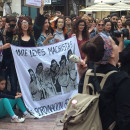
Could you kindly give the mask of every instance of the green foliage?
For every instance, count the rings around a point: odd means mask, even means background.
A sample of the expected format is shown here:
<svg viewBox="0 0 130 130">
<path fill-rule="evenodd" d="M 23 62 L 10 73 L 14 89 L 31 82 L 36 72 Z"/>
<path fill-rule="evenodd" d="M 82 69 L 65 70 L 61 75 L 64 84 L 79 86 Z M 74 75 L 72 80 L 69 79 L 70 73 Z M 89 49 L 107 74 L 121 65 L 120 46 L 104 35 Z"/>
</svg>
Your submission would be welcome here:
<svg viewBox="0 0 130 130">
<path fill-rule="evenodd" d="M 13 12 L 12 15 L 17 17 L 18 16 L 20 15 L 16 12 Z"/>
</svg>

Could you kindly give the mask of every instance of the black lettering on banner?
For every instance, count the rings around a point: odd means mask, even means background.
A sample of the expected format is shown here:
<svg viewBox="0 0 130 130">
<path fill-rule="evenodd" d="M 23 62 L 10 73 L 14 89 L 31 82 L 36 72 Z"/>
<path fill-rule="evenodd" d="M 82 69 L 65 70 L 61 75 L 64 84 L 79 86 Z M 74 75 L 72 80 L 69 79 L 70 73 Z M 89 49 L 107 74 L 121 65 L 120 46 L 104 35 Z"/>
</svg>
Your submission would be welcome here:
<svg viewBox="0 0 130 130">
<path fill-rule="evenodd" d="M 36 108 L 34 109 L 36 113 L 40 116 L 41 116 L 41 115 L 38 108 Z"/>
<path fill-rule="evenodd" d="M 58 48 L 59 52 L 58 50 L 58 53 L 61 52 L 62 46 L 63 45 L 59 45 Z"/>
<path fill-rule="evenodd" d="M 48 48 L 49 55 L 53 55 L 53 54 L 62 52 L 73 48 L 72 43 L 72 41 L 68 42 L 67 42 L 61 45 Z"/>
<path fill-rule="evenodd" d="M 70 41 L 69 45 L 68 43 L 68 47 L 67 50 L 68 50 L 73 48 L 72 43 L 72 41 Z"/>
<path fill-rule="evenodd" d="M 42 56 L 46 55 L 46 51 L 45 53 L 44 49 L 41 49 Z"/>
<path fill-rule="evenodd" d="M 70 99 L 66 99 L 65 102 L 60 102 L 53 104 L 45 106 L 40 106 L 42 107 L 36 108 L 34 109 L 36 113 L 40 114 L 38 115 L 40 116 L 51 113 L 56 111 L 63 110 L 61 109 L 66 108 L 67 104 L 69 100 Z"/>
<path fill-rule="evenodd" d="M 72 41 L 70 41 L 70 48 L 73 48 Z M 74 42 L 74 44 L 75 44 L 75 43 Z"/>
<path fill-rule="evenodd" d="M 40 56 L 43 55 L 41 53 L 41 49 L 37 49 L 37 53 L 39 57 Z"/>
<path fill-rule="evenodd" d="M 38 56 L 42 56 L 46 55 L 46 51 L 45 53 L 44 49 L 39 49 L 35 50 L 30 50 L 30 55 L 31 57 Z"/>
<path fill-rule="evenodd" d="M 69 43 L 65 43 L 65 51 L 68 49 Z"/>
<path fill-rule="evenodd" d="M 17 50 L 16 51 L 17 55 L 20 56 L 27 56 L 27 50 L 25 49 L 20 49 L 22 50 L 19 49 Z"/>
<path fill-rule="evenodd" d="M 62 51 L 65 51 L 65 44 L 62 44 Z"/>
<path fill-rule="evenodd" d="M 52 48 L 48 48 L 49 54 L 50 56 L 52 52 L 53 55 L 54 53 L 53 52 L 53 48 L 51 47 Z"/>
<path fill-rule="evenodd" d="M 64 107 L 66 108 L 69 100 L 71 99 L 66 99 L 65 102 Z"/>
</svg>

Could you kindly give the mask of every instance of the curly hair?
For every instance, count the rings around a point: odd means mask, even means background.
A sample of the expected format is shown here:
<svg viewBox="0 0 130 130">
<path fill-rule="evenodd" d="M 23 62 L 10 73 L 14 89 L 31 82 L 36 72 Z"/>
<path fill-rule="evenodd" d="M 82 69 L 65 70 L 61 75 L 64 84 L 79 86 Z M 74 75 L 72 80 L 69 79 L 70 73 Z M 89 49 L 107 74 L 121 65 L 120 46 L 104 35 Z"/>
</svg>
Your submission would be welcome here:
<svg viewBox="0 0 130 130">
<path fill-rule="evenodd" d="M 89 35 L 88 28 L 86 22 L 82 19 L 80 19 L 76 21 L 72 28 L 72 30 L 71 34 L 76 34 L 76 37 L 80 36 L 79 35 L 79 29 L 78 28 L 79 24 L 83 22 L 84 24 L 85 25 L 83 30 L 82 33 L 83 40 L 88 40 L 89 39 Z"/>
<path fill-rule="evenodd" d="M 25 17 L 20 17 L 18 23 L 18 27 L 19 33 L 22 37 L 24 35 L 23 32 L 22 28 L 21 27 L 22 24 L 20 23 L 24 20 L 26 20 L 28 23 L 29 29 L 28 27 L 27 34 L 30 35 L 31 35 L 33 31 L 32 26 L 32 19 L 27 16 L 23 16 Z"/>
</svg>

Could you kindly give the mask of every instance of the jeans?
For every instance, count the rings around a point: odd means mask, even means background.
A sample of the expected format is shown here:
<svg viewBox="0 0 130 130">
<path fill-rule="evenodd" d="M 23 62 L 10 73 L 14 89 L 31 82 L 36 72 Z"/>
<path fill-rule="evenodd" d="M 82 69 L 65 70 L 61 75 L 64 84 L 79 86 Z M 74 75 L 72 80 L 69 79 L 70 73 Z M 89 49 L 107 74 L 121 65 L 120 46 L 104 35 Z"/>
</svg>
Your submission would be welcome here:
<svg viewBox="0 0 130 130">
<path fill-rule="evenodd" d="M 13 110 L 13 108 L 16 104 L 18 106 L 20 110 L 24 113 L 26 110 L 25 106 L 24 105 L 22 100 L 20 99 L 22 98 L 14 99 L 2 98 L 4 99 L 0 100 L 0 118 L 7 116 L 9 113 L 10 116 L 14 116 L 15 114 Z"/>
</svg>

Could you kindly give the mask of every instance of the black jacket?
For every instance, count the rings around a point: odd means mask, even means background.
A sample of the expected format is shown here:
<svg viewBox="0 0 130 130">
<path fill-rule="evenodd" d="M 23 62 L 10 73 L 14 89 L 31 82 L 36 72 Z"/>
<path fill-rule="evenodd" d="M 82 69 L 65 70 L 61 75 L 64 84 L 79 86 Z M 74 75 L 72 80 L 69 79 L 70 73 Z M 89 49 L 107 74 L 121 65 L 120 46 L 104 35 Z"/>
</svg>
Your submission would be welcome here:
<svg viewBox="0 0 130 130">
<path fill-rule="evenodd" d="M 12 94 L 12 93 L 6 90 L 2 91 L 0 91 L 0 98 L 4 98 L 15 99 L 16 94 Z"/>
<path fill-rule="evenodd" d="M 114 70 L 118 71 L 109 76 L 100 95 L 99 100 L 99 107 L 100 115 L 103 127 L 103 130 L 107 130 L 108 126 L 114 121 L 116 120 L 117 124 L 115 130 L 130 130 L 130 79 L 127 73 L 122 71 L 122 72 L 117 70 L 117 68 L 110 64 L 105 64 L 107 65 L 101 65 L 98 67 L 96 72 L 105 74 L 109 72 Z M 85 72 L 81 79 L 79 85 L 79 93 L 82 93 L 83 85 L 85 74 Z M 100 77 L 98 77 L 99 84 L 101 82 L 102 78 Z M 92 77 L 90 77 L 89 82 L 93 83 Z"/>
<path fill-rule="evenodd" d="M 121 62 L 121 70 L 126 71 L 130 76 L 130 45 L 129 45 L 120 53 L 119 57 L 119 61 Z"/>
</svg>

